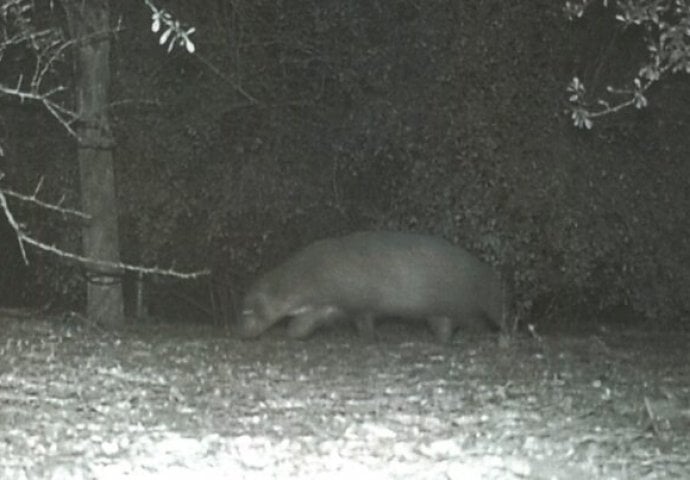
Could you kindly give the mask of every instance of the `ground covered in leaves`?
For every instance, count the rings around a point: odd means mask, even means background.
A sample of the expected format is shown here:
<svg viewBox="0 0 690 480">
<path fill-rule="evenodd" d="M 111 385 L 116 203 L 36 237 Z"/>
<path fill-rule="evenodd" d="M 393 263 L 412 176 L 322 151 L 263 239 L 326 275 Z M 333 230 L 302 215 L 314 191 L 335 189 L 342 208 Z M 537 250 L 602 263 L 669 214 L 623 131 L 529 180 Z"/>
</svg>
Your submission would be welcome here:
<svg viewBox="0 0 690 480">
<path fill-rule="evenodd" d="M 437 345 L 424 329 L 382 327 L 377 343 L 363 344 L 353 332 L 324 332 L 305 342 L 289 341 L 277 333 L 253 342 L 242 342 L 219 330 L 187 327 L 142 327 L 119 332 L 106 331 L 75 319 L 51 319 L 2 315 L 0 319 L 0 478 L 18 479 L 173 479 L 178 478 L 233 479 L 297 478 L 458 479 L 647 479 L 690 478 L 690 337 L 682 334 L 651 335 L 640 331 L 601 331 L 594 334 L 525 335 L 502 349 L 492 337 L 458 337 L 451 346 Z"/>
</svg>

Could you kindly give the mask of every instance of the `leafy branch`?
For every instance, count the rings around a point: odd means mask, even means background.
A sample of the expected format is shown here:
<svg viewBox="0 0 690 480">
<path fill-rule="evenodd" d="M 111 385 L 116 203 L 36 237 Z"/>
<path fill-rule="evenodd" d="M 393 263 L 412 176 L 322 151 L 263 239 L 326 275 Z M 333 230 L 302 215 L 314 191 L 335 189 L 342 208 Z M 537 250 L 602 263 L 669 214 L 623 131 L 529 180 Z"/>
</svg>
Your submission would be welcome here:
<svg viewBox="0 0 690 480">
<path fill-rule="evenodd" d="M 600 98 L 593 101 L 588 97 L 586 87 L 579 77 L 574 77 L 567 87 L 570 115 L 575 127 L 591 129 L 595 118 L 616 113 L 628 107 L 639 109 L 645 108 L 649 103 L 646 94 L 650 87 L 670 74 L 679 72 L 690 73 L 690 2 L 686 0 L 618 0 L 611 6 L 615 11 L 615 19 L 620 23 L 622 30 L 635 26 L 644 28 L 648 56 L 645 62 L 630 83 L 631 87 L 623 88 L 608 86 L 605 91 L 616 98 L 615 102 Z M 587 8 L 595 0 L 575 0 L 566 2 L 564 9 L 566 14 L 571 21 L 583 16 Z M 610 1 L 602 0 L 604 7 L 608 8 Z"/>
<path fill-rule="evenodd" d="M 175 46 L 183 46 L 191 54 L 195 52 L 195 46 L 190 37 L 196 30 L 194 27 L 185 28 L 180 21 L 176 20 L 168 11 L 156 7 L 151 0 L 144 0 L 146 4 L 152 11 L 152 24 L 151 29 L 154 34 L 162 31 L 159 41 L 160 45 L 168 44 L 168 52 L 171 52 Z"/>
</svg>

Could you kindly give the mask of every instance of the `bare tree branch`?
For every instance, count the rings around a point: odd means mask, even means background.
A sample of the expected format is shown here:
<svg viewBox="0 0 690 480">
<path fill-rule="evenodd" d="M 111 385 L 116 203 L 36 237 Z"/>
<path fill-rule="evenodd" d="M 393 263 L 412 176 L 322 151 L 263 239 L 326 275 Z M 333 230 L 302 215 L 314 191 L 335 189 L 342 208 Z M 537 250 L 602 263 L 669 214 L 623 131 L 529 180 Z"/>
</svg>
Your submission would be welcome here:
<svg viewBox="0 0 690 480">
<path fill-rule="evenodd" d="M 0 189 L 0 193 L 26 202 L 31 203 L 46 209 L 60 213 L 64 215 L 71 215 L 76 216 L 85 220 L 90 220 L 90 216 L 80 211 L 64 207 L 61 206 L 62 200 L 56 204 L 51 204 L 38 199 L 37 196 L 43 183 L 43 177 L 41 177 L 33 194 L 31 195 L 26 195 L 15 192 L 12 190 L 4 189 Z"/>
<path fill-rule="evenodd" d="M 118 270 L 136 272 L 146 275 L 160 275 L 169 276 L 182 279 L 193 279 L 210 274 L 210 270 L 206 269 L 194 272 L 180 272 L 171 268 L 165 269 L 158 267 L 145 267 L 128 264 L 121 262 L 109 262 L 96 260 L 72 253 L 34 239 L 22 233 L 21 236 L 21 241 L 32 245 L 40 249 L 87 266 L 104 268 Z"/>
<path fill-rule="evenodd" d="M 29 264 L 23 242 L 21 240 L 22 234 L 22 230 L 20 226 L 14 217 L 12 213 L 7 204 L 6 198 L 2 189 L 0 189 L 0 208 L 2 208 L 11 227 L 14 231 L 18 242 L 19 249 L 25 264 Z"/>
<path fill-rule="evenodd" d="M 14 231 L 24 263 L 29 264 L 24 244 L 29 244 L 41 250 L 52 253 L 65 259 L 79 263 L 88 267 L 102 268 L 111 270 L 136 272 L 145 275 L 160 275 L 173 277 L 181 279 L 194 279 L 211 273 L 208 269 L 192 272 L 181 272 L 172 268 L 148 267 L 133 265 L 121 262 L 110 262 L 96 260 L 63 250 L 53 245 L 48 244 L 34 238 L 25 233 L 23 228 L 16 220 L 7 203 L 7 196 L 15 198 L 64 215 L 73 215 L 83 219 L 89 220 L 90 216 L 80 211 L 60 206 L 60 204 L 52 204 L 38 199 L 37 197 L 42 185 L 43 179 L 41 177 L 32 195 L 20 194 L 10 190 L 0 188 L 0 208 L 5 214 L 11 227 Z M 4 175 L 0 171 L 0 180 Z"/>
</svg>

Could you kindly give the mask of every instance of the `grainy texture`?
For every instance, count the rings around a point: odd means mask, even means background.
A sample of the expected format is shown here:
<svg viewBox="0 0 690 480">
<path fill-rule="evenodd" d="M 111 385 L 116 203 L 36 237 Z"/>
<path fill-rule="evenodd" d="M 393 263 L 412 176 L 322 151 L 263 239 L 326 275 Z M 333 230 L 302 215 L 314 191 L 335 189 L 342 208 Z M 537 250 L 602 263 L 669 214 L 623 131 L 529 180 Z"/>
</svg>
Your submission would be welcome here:
<svg viewBox="0 0 690 480">
<path fill-rule="evenodd" d="M 87 327 L 74 319 L 63 322 L 0 318 L 0 478 L 17 479 L 195 478 L 226 479 L 306 478 L 459 479 L 690 479 L 689 391 L 687 353 L 689 337 L 678 334 L 651 337 L 645 332 L 618 331 L 614 334 L 518 339 L 507 349 L 499 349 L 490 338 L 466 337 L 449 347 L 436 344 L 428 331 L 416 325 L 384 324 L 385 341 L 363 344 L 352 331 L 335 329 L 318 332 L 319 337 L 296 343 L 272 334 L 250 343 L 228 338 L 216 330 L 161 328 L 138 329 L 116 335 Z"/>
</svg>

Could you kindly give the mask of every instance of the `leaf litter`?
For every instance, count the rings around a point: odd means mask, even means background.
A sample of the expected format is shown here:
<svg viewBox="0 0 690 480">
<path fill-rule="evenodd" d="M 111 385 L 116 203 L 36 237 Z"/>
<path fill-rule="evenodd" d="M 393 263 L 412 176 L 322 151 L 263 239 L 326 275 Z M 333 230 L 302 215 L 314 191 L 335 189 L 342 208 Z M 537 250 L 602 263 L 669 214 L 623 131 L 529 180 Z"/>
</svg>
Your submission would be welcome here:
<svg viewBox="0 0 690 480">
<path fill-rule="evenodd" d="M 378 341 L 364 344 L 353 332 L 327 331 L 299 343 L 274 334 L 247 343 L 210 327 L 145 326 L 114 332 L 82 325 L 69 327 L 48 318 L 0 318 L 0 479 L 176 479 L 200 475 L 209 479 L 323 478 L 396 479 L 647 479 L 690 478 L 690 366 L 686 360 L 690 339 L 687 334 L 656 335 L 622 331 L 595 335 L 554 334 L 537 339 L 519 336 L 502 349 L 491 336 L 458 337 L 451 346 L 436 345 L 429 334 L 415 330 L 378 331 Z"/>
</svg>

